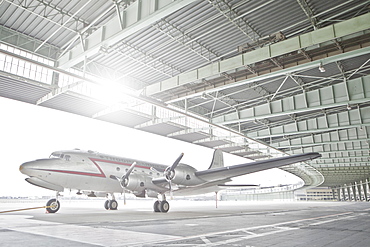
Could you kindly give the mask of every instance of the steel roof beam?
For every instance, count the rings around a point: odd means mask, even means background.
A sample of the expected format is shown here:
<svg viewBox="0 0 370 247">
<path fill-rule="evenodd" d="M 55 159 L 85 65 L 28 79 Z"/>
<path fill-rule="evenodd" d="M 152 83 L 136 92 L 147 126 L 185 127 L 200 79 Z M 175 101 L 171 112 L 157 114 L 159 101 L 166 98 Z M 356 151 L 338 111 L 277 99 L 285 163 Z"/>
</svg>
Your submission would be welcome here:
<svg viewBox="0 0 370 247">
<path fill-rule="evenodd" d="M 40 45 L 43 42 L 39 40 L 27 35 L 15 31 L 11 29 L 4 26 L 0 25 L 0 41 L 17 47 L 17 48 L 26 50 L 27 51 L 34 52 L 38 55 L 40 55 L 49 59 L 56 59 L 58 55 L 60 52 L 60 48 L 57 47 L 49 44 L 48 43 L 44 44 L 43 48 L 38 50 L 36 53 L 34 49 Z"/>
<path fill-rule="evenodd" d="M 321 157 L 320 160 L 334 160 L 334 159 L 336 160 L 341 159 L 339 160 L 354 159 L 362 159 L 364 158 L 369 159 L 369 156 L 367 155 L 365 156 L 351 156 L 335 157 Z M 339 163 L 341 162 L 339 161 L 338 161 Z"/>
<path fill-rule="evenodd" d="M 63 46 L 60 48 L 64 50 L 60 55 L 61 56 L 63 56 L 72 46 L 75 42 L 77 40 L 88 30 L 99 20 L 110 11 L 115 7 L 112 6 L 108 8 L 103 12 L 89 24 L 88 25 L 86 24 L 84 28 L 81 30 L 80 30 L 78 34 L 76 34 L 74 38 L 73 38 L 67 43 Z M 85 39 L 82 41 L 85 43 Z M 84 46 L 85 44 L 80 44 Z"/>
<path fill-rule="evenodd" d="M 22 4 L 17 4 L 12 1 L 8 0 L 3 0 L 15 6 L 24 10 L 25 11 L 37 16 L 38 17 L 48 21 L 49 22 L 53 23 L 52 24 L 68 30 L 72 32 L 77 33 L 77 31 L 65 26 L 65 22 L 64 24 L 61 24 L 52 20 L 48 18 L 48 16 L 41 15 L 37 13 L 34 11 L 32 11 L 42 5 L 41 4 L 32 7 L 30 6 L 25 6 L 25 3 L 24 5 L 22 0 L 20 3 Z M 32 1 L 30 1 L 28 2 L 32 4 Z M 69 14 L 68 17 L 72 18 Z"/>
<path fill-rule="evenodd" d="M 366 76 L 352 80 L 347 81 L 309 92 L 306 92 L 262 105 L 249 109 L 242 110 L 237 113 L 232 113 L 213 118 L 212 122 L 218 124 L 222 124 L 222 125 L 268 118 L 276 117 L 322 109 L 341 106 L 351 104 L 358 104 L 370 101 L 370 76 Z M 330 95 L 330 99 L 327 97 Z"/>
<path fill-rule="evenodd" d="M 168 63 L 159 58 L 153 57 L 152 55 L 146 54 L 143 50 L 142 52 L 139 48 L 132 45 L 126 42 L 125 43 L 121 43 L 116 47 L 113 48 L 115 52 L 119 53 L 119 54 L 145 66 L 155 71 L 168 77 L 172 77 L 174 73 L 175 74 L 183 72 L 180 68 L 175 67 L 175 66 Z M 134 51 L 135 53 L 135 57 L 134 55 L 127 52 L 128 51 Z M 139 65 L 138 68 L 139 70 Z"/>
<path fill-rule="evenodd" d="M 237 28 L 252 41 L 256 41 L 259 38 L 261 38 L 261 35 L 252 27 L 245 21 L 243 19 L 233 8 L 233 6 L 230 6 L 226 1 L 222 0 L 209 0 L 208 2 L 213 5 L 213 7 L 217 9 L 221 14 L 227 18 L 229 22 L 230 22 Z M 263 4 L 263 6 L 264 6 L 270 3 L 275 0 L 272 0 L 267 3 Z M 243 26 L 245 26 L 246 30 L 245 31 Z"/>
<path fill-rule="evenodd" d="M 335 167 L 339 167 L 338 165 L 342 164 L 343 165 L 355 165 L 364 164 L 366 166 L 370 165 L 370 161 L 368 162 L 360 162 L 356 161 L 350 162 L 339 162 L 341 161 L 330 163 L 319 163 L 319 161 L 317 162 L 311 162 L 311 165 L 315 167 L 315 168 L 326 168 L 326 165 L 331 165 Z M 349 166 L 341 166 L 346 168 Z M 322 164 L 322 167 L 321 166 Z"/>
<path fill-rule="evenodd" d="M 357 108 L 354 110 L 345 111 L 338 113 L 331 114 L 325 115 L 320 117 L 312 118 L 283 125 L 276 127 L 271 127 L 266 130 L 266 129 L 247 134 L 248 137 L 260 139 L 285 136 L 310 134 L 320 132 L 326 132 L 335 130 L 339 129 L 356 128 L 361 128 L 363 131 L 365 126 L 370 126 L 370 107 L 366 107 L 359 110 L 365 113 L 365 114 L 358 115 Z M 364 117 L 361 119 L 361 115 Z M 370 96 L 369 99 L 370 102 Z"/>
<path fill-rule="evenodd" d="M 310 91 L 319 87 L 324 87 L 328 85 L 330 80 L 331 82 L 338 81 L 344 81 L 345 79 L 341 73 L 333 75 L 329 78 L 322 77 L 308 76 L 299 73 L 305 71 L 301 71 L 294 74 L 287 74 L 297 83 L 298 87 L 288 89 L 284 90 L 280 90 L 281 92 L 278 96 L 280 99 L 285 97 L 290 96 L 306 91 Z M 277 83 L 287 76 L 282 76 L 280 77 L 276 77 L 270 80 L 266 80 L 258 84 L 254 82 L 246 85 L 238 90 L 229 93 L 225 96 L 231 97 L 236 94 L 240 93 L 245 92 L 252 89 L 258 92 L 264 92 L 259 89 L 263 90 L 263 85 L 268 85 L 272 83 Z M 268 102 L 271 95 L 264 95 L 251 100 L 238 102 L 238 104 L 232 106 L 240 110 L 252 107 Z M 220 113 L 217 115 L 224 115 L 234 111 L 233 109 L 220 109 L 214 112 Z M 303 82 L 302 77 L 311 77 L 317 79 L 309 82 Z M 370 66 L 366 66 L 361 69 L 368 70 Z M 286 123 L 280 123 L 274 122 L 275 125 L 279 124 L 280 125 Z M 346 72 L 349 73 L 355 71 L 354 69 Z M 358 73 L 359 76 L 364 74 Z M 202 105 L 201 103 L 197 105 Z M 208 103 L 207 101 L 204 103 Z"/>
<path fill-rule="evenodd" d="M 308 18 L 308 19 L 311 23 L 315 31 L 316 30 L 318 29 L 317 21 L 314 15 L 313 11 L 306 1 L 307 0 L 297 0 L 298 3 Z"/>
<path fill-rule="evenodd" d="M 351 157 L 349 156 L 343 156 L 345 152 L 346 153 L 349 155 L 349 153 L 354 152 L 361 152 L 361 153 L 365 152 L 369 155 L 370 154 L 370 150 L 368 148 L 354 149 L 345 149 L 347 150 L 341 149 L 335 149 L 337 150 L 332 149 L 330 145 L 323 145 L 322 148 L 323 151 L 319 151 L 314 149 L 313 147 L 309 147 L 300 149 L 296 149 L 287 151 L 287 153 L 292 154 L 305 153 L 314 152 L 318 152 L 321 154 L 328 154 L 330 158 L 330 154 L 335 154 L 336 156 L 340 154 L 343 157 Z M 329 151 L 326 151 L 326 149 L 329 149 Z"/>
<path fill-rule="evenodd" d="M 254 88 L 257 86 L 261 87 L 258 82 L 268 79 L 272 81 L 279 79 L 283 79 L 287 75 L 296 73 L 296 72 L 308 70 L 313 68 L 317 68 L 321 65 L 329 64 L 335 62 L 339 60 L 344 60 L 363 55 L 370 53 L 370 48 L 368 47 L 350 51 L 336 55 L 331 56 L 328 54 L 326 58 L 322 58 L 318 60 L 302 64 L 284 69 L 271 72 L 261 75 L 243 80 L 230 82 L 225 83 L 225 85 L 214 87 L 200 91 L 198 90 L 192 93 L 188 92 L 186 96 L 182 96 L 172 100 L 168 100 L 167 103 L 171 103 L 175 102 L 189 98 L 199 97 L 204 93 L 210 93 L 228 89 L 245 85 L 245 87 Z M 305 77 L 304 75 L 296 75 L 294 76 Z"/>
<path fill-rule="evenodd" d="M 152 95 L 181 86 L 188 83 L 195 82 L 208 77 L 217 76 L 221 73 L 233 70 L 248 65 L 263 61 L 275 57 L 302 49 L 351 34 L 369 29 L 370 27 L 370 13 L 358 17 L 329 26 L 319 30 L 312 31 L 312 32 L 288 39 L 253 51 L 238 55 L 228 59 L 202 67 L 198 69 L 181 74 L 167 80 L 147 86 L 146 91 L 146 95 Z M 241 82 L 232 83 L 215 89 L 207 90 L 206 92 L 216 91 L 228 88 L 242 85 L 251 81 L 256 81 L 256 78 L 251 78 L 254 80 L 245 80 Z M 293 72 L 297 70 L 297 66 L 287 71 L 283 70 L 263 76 L 264 79 Z M 321 63 L 326 62 L 323 58 L 322 61 L 311 62 L 298 66 L 302 68 L 311 68 L 317 66 Z M 186 96 L 187 98 L 201 95 L 201 93 L 195 93 L 190 96 Z"/>
<path fill-rule="evenodd" d="M 49 2 L 41 0 L 36 0 L 40 3 L 46 7 L 44 8 L 50 8 L 58 12 L 58 14 L 62 15 L 63 17 L 66 16 L 70 18 L 74 19 L 74 20 L 77 24 L 78 22 L 84 25 L 85 26 L 87 26 L 89 23 L 82 19 L 78 17 L 75 17 L 75 14 L 69 13 L 58 7 L 52 4 L 52 2 Z M 38 7 L 37 5 L 36 9 Z M 50 16 L 51 15 L 47 16 L 50 17 Z M 24 7 L 26 6 L 21 6 Z M 60 18 L 63 19 L 65 18 Z M 31 0 L 30 2 L 32 2 Z M 44 12 L 45 14 L 45 11 Z"/>
<path fill-rule="evenodd" d="M 50 39 L 59 32 L 59 30 L 63 28 L 68 22 L 69 21 L 74 18 L 75 14 L 76 15 L 89 4 L 92 0 L 90 0 L 87 2 L 75 12 L 74 12 L 72 16 L 70 16 L 68 20 L 64 23 L 50 35 L 44 40 L 42 44 L 37 47 L 35 51 L 39 50 L 44 44 L 48 42 L 49 38 Z"/>
<path fill-rule="evenodd" d="M 97 54 L 101 46 L 109 47 L 140 30 L 145 27 L 149 26 L 170 14 L 194 2 L 196 0 L 179 0 L 175 1 L 159 0 L 149 2 L 150 6 L 139 4 L 140 0 L 133 3 L 126 9 L 122 15 L 124 19 L 123 22 L 125 27 L 122 29 L 118 18 L 111 19 L 108 23 L 101 27 L 89 36 L 86 39 L 86 50 L 82 50 L 82 44 L 77 45 L 70 51 L 58 59 L 58 64 L 60 68 L 69 68 L 83 61 L 87 57 Z"/>
<path fill-rule="evenodd" d="M 186 33 L 174 24 L 165 19 L 162 19 L 161 21 L 153 25 L 154 28 L 166 35 L 174 41 L 191 50 L 191 51 L 204 59 L 209 62 L 220 58 L 221 56 L 213 51 L 205 45 L 198 40 L 193 38 Z M 179 33 L 181 34 L 176 36 L 171 33 Z M 195 43 L 198 46 L 194 46 Z M 196 48 L 200 48 L 199 52 L 199 49 Z"/>
<path fill-rule="evenodd" d="M 275 143 L 269 144 L 272 146 L 278 149 L 294 148 L 298 148 L 315 146 L 328 145 L 333 144 L 337 145 L 339 141 L 342 144 L 347 143 L 351 143 L 358 142 L 356 143 L 363 142 L 368 142 L 370 141 L 370 137 L 368 138 L 364 138 L 354 139 L 335 141 L 317 141 L 308 143 L 296 144 L 291 144 L 291 145 L 283 143 Z"/>
</svg>

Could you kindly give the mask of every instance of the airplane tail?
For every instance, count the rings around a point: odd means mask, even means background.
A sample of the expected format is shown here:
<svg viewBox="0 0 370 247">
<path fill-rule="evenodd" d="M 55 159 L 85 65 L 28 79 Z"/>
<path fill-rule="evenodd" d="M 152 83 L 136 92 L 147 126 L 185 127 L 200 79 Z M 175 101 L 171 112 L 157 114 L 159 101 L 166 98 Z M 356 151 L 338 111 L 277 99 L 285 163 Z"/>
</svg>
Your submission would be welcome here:
<svg viewBox="0 0 370 247">
<path fill-rule="evenodd" d="M 223 153 L 222 152 L 220 149 L 216 149 L 214 152 L 213 158 L 210 166 L 208 169 L 211 169 L 224 167 Z"/>
</svg>

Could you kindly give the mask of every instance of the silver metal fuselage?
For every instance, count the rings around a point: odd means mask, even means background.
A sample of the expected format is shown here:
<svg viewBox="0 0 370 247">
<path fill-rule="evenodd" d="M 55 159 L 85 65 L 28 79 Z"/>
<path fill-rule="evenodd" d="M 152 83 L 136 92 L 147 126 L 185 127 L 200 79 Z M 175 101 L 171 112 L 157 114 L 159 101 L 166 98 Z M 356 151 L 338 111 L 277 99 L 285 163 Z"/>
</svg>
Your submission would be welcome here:
<svg viewBox="0 0 370 247">
<path fill-rule="evenodd" d="M 78 150 L 62 151 L 53 153 L 49 159 L 41 159 L 25 163 L 20 166 L 20 171 L 24 174 L 32 178 L 65 188 L 86 191 L 120 193 L 125 191 L 116 180 L 110 178 L 111 175 L 121 177 L 124 175 L 132 163 L 136 161 L 137 164 L 132 174 L 141 175 L 150 178 L 155 178 L 163 176 L 161 172 L 167 167 L 165 165 L 155 164 L 147 162 L 103 154 L 90 151 L 86 152 Z M 156 190 L 165 190 L 164 188 L 160 188 L 150 183 L 147 187 L 155 186 Z"/>
</svg>

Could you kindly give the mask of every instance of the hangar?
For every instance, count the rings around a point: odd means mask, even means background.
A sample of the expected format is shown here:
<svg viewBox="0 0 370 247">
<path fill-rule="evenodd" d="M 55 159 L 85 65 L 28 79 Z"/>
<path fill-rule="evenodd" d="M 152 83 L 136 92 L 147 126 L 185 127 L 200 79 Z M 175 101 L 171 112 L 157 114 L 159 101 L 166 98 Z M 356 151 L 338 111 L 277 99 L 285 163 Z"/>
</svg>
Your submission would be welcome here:
<svg viewBox="0 0 370 247">
<path fill-rule="evenodd" d="M 110 122 L 228 152 L 254 160 L 258 160 L 282 155 L 318 151 L 324 157 L 304 166 L 288 166 L 283 169 L 301 177 L 307 186 L 324 186 L 334 188 L 337 198 L 346 198 L 349 192 L 353 198 L 368 198 L 367 191 L 370 173 L 369 168 L 370 85 L 369 68 L 370 17 L 368 1 L 330 1 L 300 0 L 282 4 L 278 1 L 198 1 L 190 0 L 178 1 L 156 0 L 146 2 L 142 1 L 68 1 L 5 1 L 1 2 L 1 61 L 0 96 Z"/>
<path fill-rule="evenodd" d="M 4 0 L 0 4 L 0 96 L 109 122 L 227 152 L 253 160 L 310 152 L 320 152 L 322 157 L 310 163 L 286 166 L 281 168 L 302 178 L 306 187 L 330 187 L 338 200 L 369 200 L 370 155 L 370 2 L 359 0 L 322 1 L 316 0 L 263 1 L 205 0 L 106 0 L 102 1 Z"/>
</svg>

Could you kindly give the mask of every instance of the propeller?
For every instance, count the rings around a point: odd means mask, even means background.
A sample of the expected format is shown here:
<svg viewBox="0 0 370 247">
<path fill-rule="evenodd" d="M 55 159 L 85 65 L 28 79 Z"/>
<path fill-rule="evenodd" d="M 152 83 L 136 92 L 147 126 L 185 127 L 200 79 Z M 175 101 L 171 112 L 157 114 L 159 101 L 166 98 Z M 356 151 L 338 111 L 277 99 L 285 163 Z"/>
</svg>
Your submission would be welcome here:
<svg viewBox="0 0 370 247">
<path fill-rule="evenodd" d="M 128 181 L 129 176 L 134 169 L 136 165 L 136 162 L 133 162 L 133 163 L 125 174 L 120 178 L 116 176 L 112 175 L 109 177 L 112 179 L 118 180 L 119 181 L 122 188 L 126 188 L 128 184 L 129 179 Z"/>
<path fill-rule="evenodd" d="M 181 153 L 180 155 L 175 161 L 172 166 L 167 167 L 164 172 L 164 177 L 165 175 L 166 180 L 170 182 L 174 177 L 175 175 L 175 169 L 178 165 L 180 161 L 184 155 L 184 153 Z"/>
<path fill-rule="evenodd" d="M 175 176 L 175 169 L 178 165 L 180 161 L 184 155 L 184 153 L 181 153 L 180 155 L 175 161 L 172 166 L 167 167 L 164 172 L 165 179 L 167 180 L 169 184 L 169 188 L 171 197 L 172 197 L 172 184 L 171 182 L 172 180 Z"/>
</svg>

